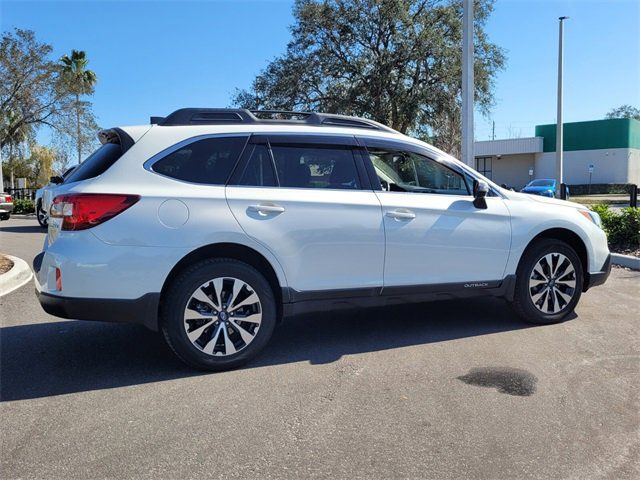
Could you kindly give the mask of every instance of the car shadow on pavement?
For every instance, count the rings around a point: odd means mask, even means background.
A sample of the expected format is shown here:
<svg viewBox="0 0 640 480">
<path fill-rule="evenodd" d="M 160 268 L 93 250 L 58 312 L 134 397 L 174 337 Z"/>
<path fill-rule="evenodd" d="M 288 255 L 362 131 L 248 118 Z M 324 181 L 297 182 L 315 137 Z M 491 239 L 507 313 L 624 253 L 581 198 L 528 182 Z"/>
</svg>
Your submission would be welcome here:
<svg viewBox="0 0 640 480">
<path fill-rule="evenodd" d="M 18 225 L 5 226 L 0 223 L 0 232 L 15 233 L 39 233 L 43 234 L 48 233 L 46 229 L 39 226 L 39 224 L 31 225 Z"/>
<path fill-rule="evenodd" d="M 188 368 L 175 358 L 165 345 L 160 335 L 135 325 L 77 321 L 62 321 L 5 327 L 0 330 L 0 401 L 9 401 L 128 386 L 208 374 Z M 242 368 L 247 369 L 299 362 L 322 364 L 333 362 L 346 355 L 435 343 L 532 327 L 518 319 L 503 300 L 494 297 L 462 301 L 446 301 L 343 312 L 331 312 L 303 316 L 286 320 L 278 326 L 270 343 L 258 358 Z"/>
</svg>

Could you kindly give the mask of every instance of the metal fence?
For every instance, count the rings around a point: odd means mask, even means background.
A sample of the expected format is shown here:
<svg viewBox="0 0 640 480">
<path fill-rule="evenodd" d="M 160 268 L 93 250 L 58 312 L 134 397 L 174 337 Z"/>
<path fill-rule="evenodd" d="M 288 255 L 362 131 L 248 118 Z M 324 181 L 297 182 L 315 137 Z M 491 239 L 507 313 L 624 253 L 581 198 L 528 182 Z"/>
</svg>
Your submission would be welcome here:
<svg viewBox="0 0 640 480">
<path fill-rule="evenodd" d="M 37 189 L 35 188 L 7 188 L 5 191 L 15 199 L 25 200 L 26 199 L 31 200 L 35 200 L 35 196 Z"/>
</svg>

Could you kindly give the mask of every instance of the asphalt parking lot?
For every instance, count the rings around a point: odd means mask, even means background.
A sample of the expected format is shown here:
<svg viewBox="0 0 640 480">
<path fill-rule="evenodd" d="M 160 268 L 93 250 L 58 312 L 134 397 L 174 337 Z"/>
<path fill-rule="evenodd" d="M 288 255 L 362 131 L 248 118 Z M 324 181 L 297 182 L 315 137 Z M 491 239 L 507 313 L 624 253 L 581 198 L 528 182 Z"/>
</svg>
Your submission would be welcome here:
<svg viewBox="0 0 640 480">
<path fill-rule="evenodd" d="M 43 313 L 29 284 L 0 299 L 1 478 L 17 478 L 329 478 L 631 479 L 640 477 L 640 273 L 616 268 L 607 283 L 584 294 L 575 317 L 559 325 L 532 327 L 519 321 L 503 301 L 496 299 L 432 303 L 418 306 L 303 317 L 283 323 L 260 358 L 241 370 L 212 374 L 191 371 L 174 358 L 158 335 L 137 326 L 61 320 Z M 33 219 L 16 219 L 0 223 L 0 251 L 30 261 L 41 249 L 45 234 Z"/>
</svg>

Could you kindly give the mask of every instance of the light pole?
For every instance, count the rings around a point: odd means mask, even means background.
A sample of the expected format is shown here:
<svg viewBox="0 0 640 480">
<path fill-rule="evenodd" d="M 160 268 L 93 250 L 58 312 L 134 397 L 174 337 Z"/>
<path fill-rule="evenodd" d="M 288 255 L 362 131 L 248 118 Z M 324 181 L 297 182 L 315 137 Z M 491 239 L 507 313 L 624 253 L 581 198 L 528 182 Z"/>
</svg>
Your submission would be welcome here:
<svg viewBox="0 0 640 480">
<path fill-rule="evenodd" d="M 557 102 L 556 150 L 556 177 L 559 188 L 556 189 L 556 195 L 561 198 L 563 194 L 563 185 L 564 181 L 563 174 L 563 49 L 564 27 L 564 21 L 570 17 L 563 16 L 559 18 L 559 40 L 558 63 L 558 79 Z"/>
<path fill-rule="evenodd" d="M 473 121 L 474 107 L 474 59 L 473 34 L 474 14 L 473 10 L 474 0 L 463 0 L 463 43 L 462 72 L 462 137 L 461 160 L 474 169 L 474 155 L 473 151 L 474 143 Z"/>
</svg>

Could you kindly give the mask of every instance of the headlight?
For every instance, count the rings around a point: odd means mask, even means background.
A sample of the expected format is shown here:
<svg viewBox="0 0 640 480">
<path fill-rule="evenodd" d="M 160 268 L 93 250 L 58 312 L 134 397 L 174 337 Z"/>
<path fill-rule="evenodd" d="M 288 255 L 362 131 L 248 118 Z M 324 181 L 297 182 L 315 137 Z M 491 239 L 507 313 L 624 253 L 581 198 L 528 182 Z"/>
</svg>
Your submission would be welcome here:
<svg viewBox="0 0 640 480">
<path fill-rule="evenodd" d="M 602 224 L 601 219 L 598 213 L 595 212 L 590 210 L 578 210 L 580 214 L 584 215 L 583 216 L 591 221 L 600 228 L 602 228 Z"/>
</svg>

